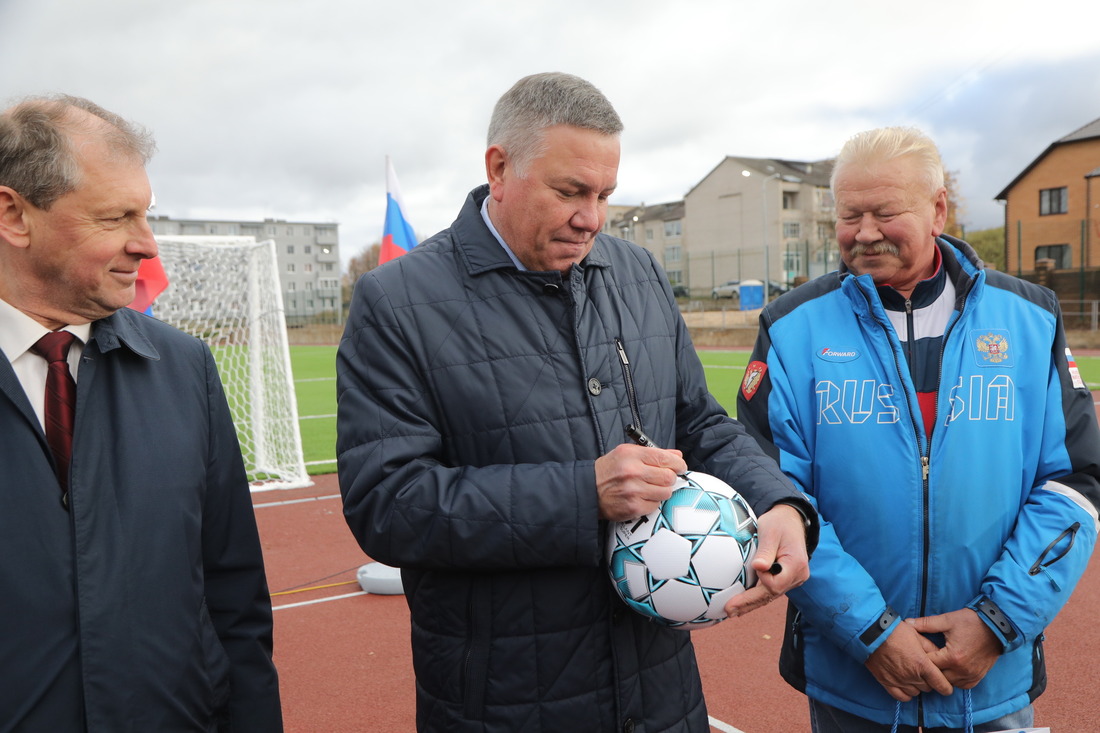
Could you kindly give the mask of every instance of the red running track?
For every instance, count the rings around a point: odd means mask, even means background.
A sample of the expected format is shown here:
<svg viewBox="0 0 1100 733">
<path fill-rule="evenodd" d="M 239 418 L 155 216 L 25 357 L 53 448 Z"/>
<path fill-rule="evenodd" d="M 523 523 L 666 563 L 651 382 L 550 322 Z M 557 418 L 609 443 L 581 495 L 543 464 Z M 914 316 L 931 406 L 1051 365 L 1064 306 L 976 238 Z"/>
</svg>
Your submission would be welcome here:
<svg viewBox="0 0 1100 733">
<path fill-rule="evenodd" d="M 343 521 L 335 474 L 315 477 L 316 485 L 307 489 L 258 493 L 254 499 L 275 611 L 275 660 L 279 670 L 287 733 L 396 733 L 414 731 L 414 685 L 409 647 L 409 619 L 404 597 L 361 594 L 356 579 L 356 569 L 367 561 Z M 776 669 L 786 603 L 780 601 L 742 618 L 693 633 L 714 731 L 726 733 L 784 733 L 809 730 L 805 698 L 782 681 Z M 1100 653 L 1100 571 L 1093 562 L 1064 610 L 1047 631 L 1048 691 L 1036 702 L 1037 725 L 1048 726 L 1057 733 L 1100 731 L 1100 703 L 1094 684 Z"/>
</svg>

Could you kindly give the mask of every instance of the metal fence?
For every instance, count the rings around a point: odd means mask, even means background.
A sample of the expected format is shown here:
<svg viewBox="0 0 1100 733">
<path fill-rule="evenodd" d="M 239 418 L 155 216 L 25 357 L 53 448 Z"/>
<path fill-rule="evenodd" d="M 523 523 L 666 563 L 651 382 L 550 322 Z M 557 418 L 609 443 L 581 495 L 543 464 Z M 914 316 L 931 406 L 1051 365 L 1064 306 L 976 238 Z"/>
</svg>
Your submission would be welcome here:
<svg viewBox="0 0 1100 733">
<path fill-rule="evenodd" d="M 1069 330 L 1079 330 L 1096 331 L 1100 330 L 1100 300 L 1060 300 L 1065 328 Z"/>
</svg>

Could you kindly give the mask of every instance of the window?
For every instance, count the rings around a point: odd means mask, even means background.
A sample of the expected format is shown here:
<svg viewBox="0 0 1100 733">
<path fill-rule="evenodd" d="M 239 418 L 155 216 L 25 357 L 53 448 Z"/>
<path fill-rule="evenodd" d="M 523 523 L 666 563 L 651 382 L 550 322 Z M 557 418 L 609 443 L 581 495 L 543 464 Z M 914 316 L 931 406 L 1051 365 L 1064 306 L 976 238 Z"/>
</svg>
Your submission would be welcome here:
<svg viewBox="0 0 1100 733">
<path fill-rule="evenodd" d="M 652 227 L 646 227 L 645 231 L 646 233 L 646 241 L 648 242 L 653 241 L 654 237 L 654 231 Z"/>
<path fill-rule="evenodd" d="M 323 268 L 326 271 L 332 271 L 334 268 L 334 263 L 324 263 Z"/>
<path fill-rule="evenodd" d="M 307 254 L 311 254 L 312 250 L 312 249 L 311 245 L 305 245 L 304 248 L 304 253 Z"/>
<path fill-rule="evenodd" d="M 795 239 L 799 238 L 801 234 L 800 223 L 796 221 L 790 222 L 785 221 L 783 224 L 783 237 L 786 239 Z"/>
<path fill-rule="evenodd" d="M 1043 259 L 1050 259 L 1054 260 L 1054 269 L 1068 269 L 1072 267 L 1072 258 L 1070 246 L 1067 244 L 1060 244 L 1058 245 L 1047 245 L 1036 247 L 1035 252 L 1035 257 L 1036 261 Z"/>
<path fill-rule="evenodd" d="M 669 237 L 680 236 L 682 233 L 682 225 L 681 220 L 674 220 L 664 222 L 664 231 L 665 237 Z"/>
<path fill-rule="evenodd" d="M 294 233 L 293 227 L 289 225 L 286 229 L 286 234 L 291 237 Z"/>
<path fill-rule="evenodd" d="M 823 224 L 817 224 L 817 239 L 822 242 L 829 240 L 831 235 L 834 230 L 834 226 Z"/>
<path fill-rule="evenodd" d="M 1064 214 L 1068 212 L 1068 192 L 1066 187 L 1046 189 L 1040 191 L 1040 216 L 1058 214 Z"/>
<path fill-rule="evenodd" d="M 294 245 L 287 245 L 286 250 L 288 255 L 293 254 L 294 254 L 295 249 Z"/>
<path fill-rule="evenodd" d="M 312 291 L 313 289 L 313 282 L 306 282 L 305 285 L 305 290 L 308 291 Z"/>
<path fill-rule="evenodd" d="M 287 290 L 291 292 L 296 291 L 296 284 L 294 281 L 290 281 L 287 285 Z"/>
<path fill-rule="evenodd" d="M 802 274 L 802 251 L 788 251 L 783 253 L 783 269 L 787 274 L 788 278 L 792 278 Z"/>
<path fill-rule="evenodd" d="M 782 208 L 785 210 L 793 210 L 798 208 L 798 191 L 782 191 Z"/>
<path fill-rule="evenodd" d="M 677 263 L 681 261 L 682 249 L 680 245 L 673 245 L 665 248 L 664 258 L 666 263 Z"/>
<path fill-rule="evenodd" d="M 312 272 L 312 263 L 306 263 L 304 266 L 304 271 L 307 272 Z"/>
<path fill-rule="evenodd" d="M 293 263 L 287 263 L 287 267 L 286 271 L 291 273 L 296 271 L 295 270 L 295 264 Z"/>
</svg>

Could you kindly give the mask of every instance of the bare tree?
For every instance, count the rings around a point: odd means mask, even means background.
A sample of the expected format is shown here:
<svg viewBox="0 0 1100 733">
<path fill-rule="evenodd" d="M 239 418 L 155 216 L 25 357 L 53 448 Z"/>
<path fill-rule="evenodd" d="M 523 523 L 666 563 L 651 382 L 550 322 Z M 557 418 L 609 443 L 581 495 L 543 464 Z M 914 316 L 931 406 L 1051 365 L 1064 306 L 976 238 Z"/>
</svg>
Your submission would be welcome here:
<svg viewBox="0 0 1100 733">
<path fill-rule="evenodd" d="M 960 222 L 964 209 L 958 187 L 957 172 L 944 170 L 944 183 L 947 190 L 947 216 L 944 233 L 959 238 L 963 237 L 963 230 Z"/>
</svg>

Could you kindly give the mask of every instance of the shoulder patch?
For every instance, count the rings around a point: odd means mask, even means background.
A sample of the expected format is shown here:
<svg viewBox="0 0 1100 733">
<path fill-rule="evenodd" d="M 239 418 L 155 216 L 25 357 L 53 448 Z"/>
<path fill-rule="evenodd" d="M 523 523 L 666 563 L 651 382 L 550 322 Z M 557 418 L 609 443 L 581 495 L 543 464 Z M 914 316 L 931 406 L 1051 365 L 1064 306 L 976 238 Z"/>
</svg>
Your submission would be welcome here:
<svg viewBox="0 0 1100 733">
<path fill-rule="evenodd" d="M 748 364 L 742 383 L 741 388 L 742 394 L 747 401 L 751 400 L 757 391 L 761 384 L 768 368 L 765 362 L 754 360 Z"/>
<path fill-rule="evenodd" d="M 1074 388 L 1084 390 L 1088 388 L 1082 377 L 1069 347 L 1065 347 L 1065 354 L 1068 364 L 1068 369 Z"/>
</svg>

